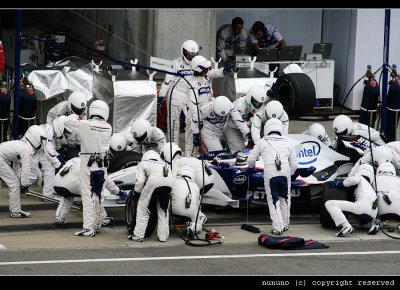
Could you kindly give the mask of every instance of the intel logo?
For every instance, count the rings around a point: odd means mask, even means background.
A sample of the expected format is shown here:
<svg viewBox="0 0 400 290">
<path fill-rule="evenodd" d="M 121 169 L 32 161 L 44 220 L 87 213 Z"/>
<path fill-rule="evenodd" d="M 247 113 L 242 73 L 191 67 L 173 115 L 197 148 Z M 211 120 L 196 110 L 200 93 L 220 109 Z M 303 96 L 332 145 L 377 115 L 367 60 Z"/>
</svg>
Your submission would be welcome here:
<svg viewBox="0 0 400 290">
<path fill-rule="evenodd" d="M 239 175 L 233 178 L 233 183 L 236 184 L 242 184 L 247 180 L 247 176 L 245 175 Z"/>
<path fill-rule="evenodd" d="M 300 143 L 304 145 L 303 146 L 302 149 L 298 152 L 297 157 L 299 158 L 299 162 L 297 162 L 301 165 L 306 165 L 311 164 L 317 161 L 317 157 L 321 151 L 321 147 L 320 146 L 317 142 L 313 141 L 307 141 Z"/>
</svg>

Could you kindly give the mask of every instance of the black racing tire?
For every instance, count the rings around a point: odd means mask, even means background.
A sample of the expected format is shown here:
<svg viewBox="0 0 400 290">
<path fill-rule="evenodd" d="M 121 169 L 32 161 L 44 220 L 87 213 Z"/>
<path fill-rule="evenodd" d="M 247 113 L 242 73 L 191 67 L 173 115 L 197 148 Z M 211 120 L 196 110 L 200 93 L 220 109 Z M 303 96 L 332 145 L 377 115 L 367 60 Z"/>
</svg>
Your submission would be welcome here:
<svg viewBox="0 0 400 290">
<path fill-rule="evenodd" d="M 280 76 L 275 83 L 277 90 L 276 99 L 281 102 L 285 110 L 290 117 L 299 117 L 307 115 L 312 112 L 313 107 L 315 106 L 316 94 L 315 87 L 310 77 L 303 73 L 293 73 Z"/>
<path fill-rule="evenodd" d="M 345 188 L 330 188 L 325 185 L 324 189 L 323 189 L 321 202 L 320 209 L 320 222 L 323 227 L 328 228 L 336 228 L 336 226 L 325 206 L 325 203 L 329 200 L 349 200 L 349 189 Z M 345 216 L 347 217 L 347 215 L 345 212 Z"/>
<path fill-rule="evenodd" d="M 143 155 L 133 151 L 124 151 L 117 153 L 114 157 L 110 162 L 107 172 L 110 174 L 125 168 L 135 166 L 141 161 L 142 156 Z"/>
<path fill-rule="evenodd" d="M 135 196 L 130 194 L 126 200 L 125 209 L 125 220 L 128 232 L 131 235 L 133 235 L 133 232 L 136 225 L 137 206 L 139 200 L 139 196 Z M 154 194 L 150 202 L 149 207 L 150 215 L 148 225 L 145 233 L 145 237 L 148 237 L 154 232 L 157 225 L 158 218 L 157 215 L 157 209 L 156 204 L 157 200 Z"/>
</svg>

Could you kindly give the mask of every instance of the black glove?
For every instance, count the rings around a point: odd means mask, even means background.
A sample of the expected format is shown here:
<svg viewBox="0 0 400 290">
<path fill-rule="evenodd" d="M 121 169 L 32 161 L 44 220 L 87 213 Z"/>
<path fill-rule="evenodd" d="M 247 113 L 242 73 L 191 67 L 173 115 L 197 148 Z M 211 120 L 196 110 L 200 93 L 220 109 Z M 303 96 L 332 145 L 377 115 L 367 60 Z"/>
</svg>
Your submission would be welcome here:
<svg viewBox="0 0 400 290">
<path fill-rule="evenodd" d="M 253 140 L 251 133 L 250 131 L 249 134 L 248 132 L 245 136 L 248 141 Z"/>
<path fill-rule="evenodd" d="M 200 145 L 200 133 L 196 133 L 198 134 L 193 134 L 193 144 L 195 147 L 199 147 Z"/>
<path fill-rule="evenodd" d="M 25 194 L 28 190 L 28 186 L 22 186 L 21 184 L 20 190 L 21 194 Z"/>
<path fill-rule="evenodd" d="M 275 82 L 270 89 L 267 92 L 267 96 L 273 98 L 278 92 L 278 88 L 275 84 Z"/>
<path fill-rule="evenodd" d="M 62 169 L 60 168 L 64 166 L 66 162 L 63 157 L 59 154 L 59 155 L 56 156 L 58 160 L 59 160 L 61 164 L 59 168 L 57 168 L 59 169 L 57 170 Z"/>
<path fill-rule="evenodd" d="M 127 193 L 124 191 L 120 190 L 117 194 L 118 198 L 119 197 L 116 201 L 118 203 L 125 203 L 127 198 Z"/>
<path fill-rule="evenodd" d="M 331 181 L 327 182 L 327 186 L 330 188 L 340 188 L 344 187 L 343 182 L 343 180 L 333 180 L 335 181 Z"/>
<path fill-rule="evenodd" d="M 118 196 L 125 198 L 127 197 L 127 193 L 124 191 L 120 189 L 121 190 L 117 193 L 117 197 Z"/>
<path fill-rule="evenodd" d="M 229 65 L 225 67 L 224 67 L 223 71 L 224 75 L 225 75 L 231 72 L 237 71 L 237 68 L 235 64 L 231 64 Z"/>
</svg>

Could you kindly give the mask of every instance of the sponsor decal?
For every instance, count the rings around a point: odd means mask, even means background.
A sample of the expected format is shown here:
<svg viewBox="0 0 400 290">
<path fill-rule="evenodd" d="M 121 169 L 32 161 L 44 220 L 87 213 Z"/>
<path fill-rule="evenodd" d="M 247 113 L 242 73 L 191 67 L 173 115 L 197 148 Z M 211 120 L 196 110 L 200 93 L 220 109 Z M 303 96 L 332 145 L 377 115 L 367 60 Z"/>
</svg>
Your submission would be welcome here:
<svg viewBox="0 0 400 290">
<path fill-rule="evenodd" d="M 192 71 L 188 69 L 184 70 L 180 70 L 177 72 L 183 75 L 192 75 Z"/>
<path fill-rule="evenodd" d="M 299 160 L 299 164 L 302 165 L 306 165 L 314 163 L 317 159 L 317 158 L 320 153 L 321 149 L 320 144 L 314 141 L 306 141 L 301 143 L 303 145 L 301 149 L 297 154 L 297 156 Z"/>
<path fill-rule="evenodd" d="M 237 176 L 233 178 L 233 183 L 236 184 L 241 184 L 245 183 L 246 179 L 247 181 L 247 176 L 245 175 L 237 175 Z"/>
<path fill-rule="evenodd" d="M 198 91 L 199 95 L 204 94 L 210 93 L 210 87 L 202 87 L 198 89 Z"/>
</svg>

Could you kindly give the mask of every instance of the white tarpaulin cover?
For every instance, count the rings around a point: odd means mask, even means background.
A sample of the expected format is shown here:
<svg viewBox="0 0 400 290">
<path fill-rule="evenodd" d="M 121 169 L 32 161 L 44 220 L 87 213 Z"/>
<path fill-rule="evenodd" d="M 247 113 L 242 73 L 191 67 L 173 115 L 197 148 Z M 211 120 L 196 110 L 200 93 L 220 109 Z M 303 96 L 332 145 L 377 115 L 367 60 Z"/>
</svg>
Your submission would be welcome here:
<svg viewBox="0 0 400 290">
<path fill-rule="evenodd" d="M 156 126 L 157 110 L 157 89 L 155 81 L 143 80 L 125 80 L 123 81 L 114 81 L 114 115 L 113 124 L 114 132 L 119 132 L 124 128 L 132 124 L 133 121 L 139 118 L 146 119 L 154 126 Z"/>
<path fill-rule="evenodd" d="M 28 74 L 28 79 L 33 83 L 38 100 L 43 101 L 49 99 L 66 92 L 80 91 L 86 95 L 89 101 L 92 97 L 93 73 L 91 64 L 86 60 L 73 56 L 60 61 L 49 64 L 45 66 L 25 65 L 20 66 L 24 74 Z"/>
<path fill-rule="evenodd" d="M 33 84 L 39 101 L 44 101 L 56 97 L 58 101 L 63 101 L 72 91 L 80 91 L 86 95 L 89 100 L 104 100 L 110 107 L 110 116 L 108 122 L 112 124 L 116 133 L 130 124 L 134 120 L 138 118 L 144 118 L 150 121 L 152 125 L 156 125 L 157 107 L 157 93 L 156 82 L 148 80 L 148 77 L 136 71 L 126 70 L 119 70 L 113 82 L 110 72 L 102 71 L 97 72 L 93 71 L 90 61 L 73 56 L 57 62 L 48 64 L 47 66 L 38 66 L 26 64 L 21 66 L 22 71 Z M 44 117 L 48 111 L 42 113 Z"/>
</svg>

